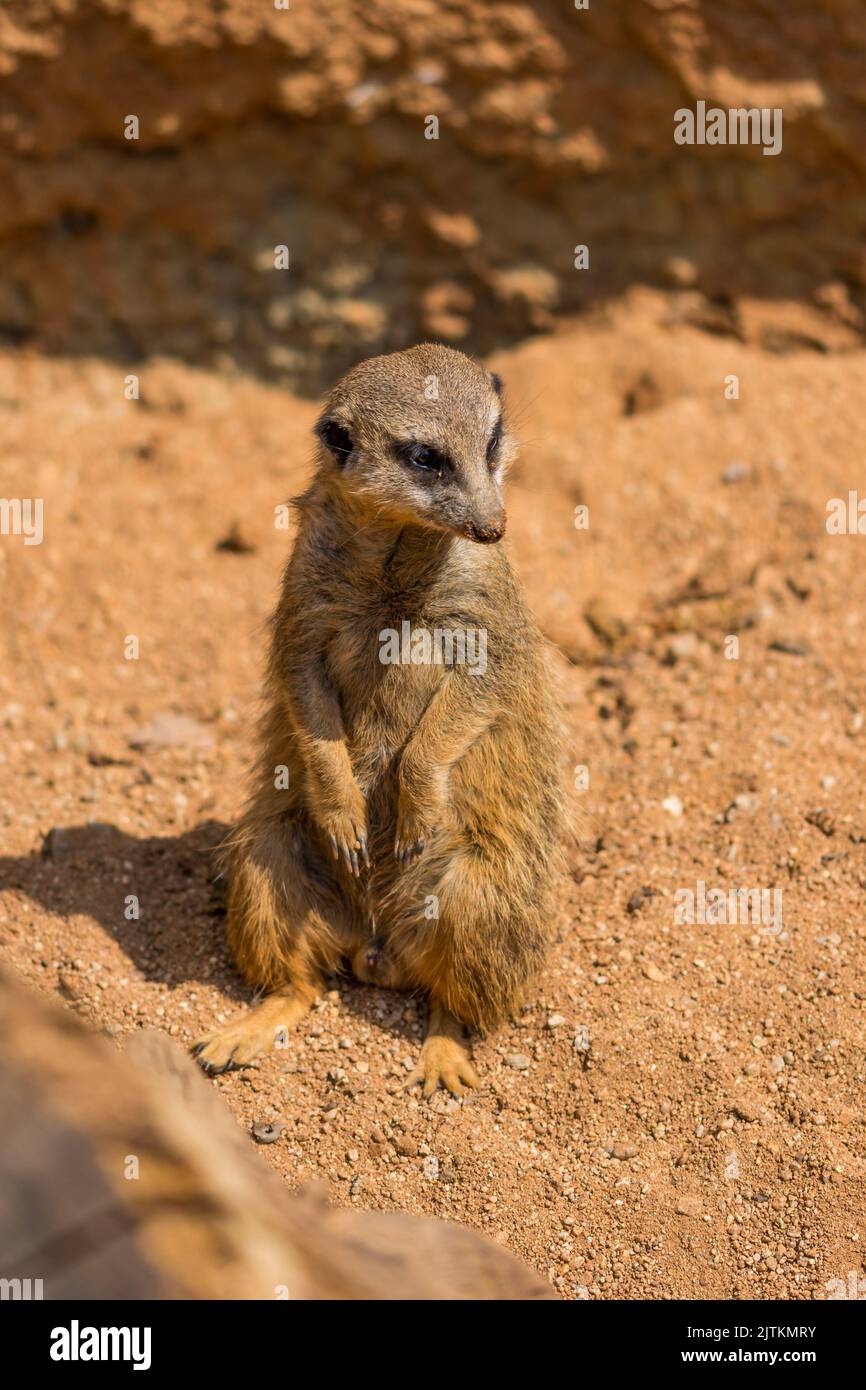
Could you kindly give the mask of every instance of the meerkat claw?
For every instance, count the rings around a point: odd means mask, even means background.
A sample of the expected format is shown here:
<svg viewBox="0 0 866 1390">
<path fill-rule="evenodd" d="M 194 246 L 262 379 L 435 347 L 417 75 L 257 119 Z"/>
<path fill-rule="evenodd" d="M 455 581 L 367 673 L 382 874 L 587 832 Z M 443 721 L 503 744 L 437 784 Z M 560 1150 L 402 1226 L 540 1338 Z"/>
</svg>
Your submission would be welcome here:
<svg viewBox="0 0 866 1390">
<path fill-rule="evenodd" d="M 200 1056 L 210 1040 L 205 1038 L 191 1049 L 191 1054 L 196 1060 L 202 1071 L 209 1077 L 214 1077 L 231 1071 L 240 1070 L 242 1066 L 234 1061 L 234 1048 L 226 1061 L 221 1063 L 212 1062 Z"/>
<path fill-rule="evenodd" d="M 419 1062 L 404 1085 L 404 1090 L 421 1082 L 424 1099 L 430 1099 L 440 1086 L 458 1098 L 465 1096 L 469 1090 L 478 1086 L 479 1079 L 463 1048 L 451 1039 L 436 1038 L 427 1040 L 424 1044 Z"/>
<path fill-rule="evenodd" d="M 370 865 L 369 855 L 366 844 L 366 839 L 357 839 L 353 847 L 344 842 L 339 842 L 335 836 L 329 833 L 328 838 L 332 848 L 333 858 L 338 862 L 342 858 L 350 873 L 356 878 L 360 878 L 361 868 L 361 862 L 366 868 Z"/>
<path fill-rule="evenodd" d="M 424 851 L 425 841 L 421 839 L 411 843 L 405 843 L 398 838 L 395 844 L 395 857 L 402 865 L 407 866 Z"/>
</svg>

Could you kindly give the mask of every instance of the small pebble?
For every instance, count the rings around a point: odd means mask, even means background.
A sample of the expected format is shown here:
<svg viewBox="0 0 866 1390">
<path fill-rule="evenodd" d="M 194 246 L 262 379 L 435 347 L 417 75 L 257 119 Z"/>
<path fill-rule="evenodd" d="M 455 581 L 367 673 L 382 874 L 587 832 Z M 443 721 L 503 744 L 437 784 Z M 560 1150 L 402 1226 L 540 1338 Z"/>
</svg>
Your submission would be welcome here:
<svg viewBox="0 0 866 1390">
<path fill-rule="evenodd" d="M 666 978 L 658 966 L 651 962 L 642 967 L 642 973 L 646 979 L 656 982 L 663 982 Z"/>
<path fill-rule="evenodd" d="M 722 482 L 726 485 L 731 485 L 748 479 L 751 475 L 752 470 L 748 465 L 740 461 L 735 461 L 728 465 L 722 475 Z"/>
<path fill-rule="evenodd" d="M 259 1122 L 252 1125 L 252 1135 L 259 1144 L 270 1144 L 276 1142 L 286 1130 L 286 1125 L 282 1123 L 275 1123 Z"/>
<path fill-rule="evenodd" d="M 693 1217 L 700 1217 L 702 1214 L 702 1206 L 699 1197 L 685 1196 L 678 1199 L 676 1206 L 676 1212 L 681 1215 Z"/>
</svg>

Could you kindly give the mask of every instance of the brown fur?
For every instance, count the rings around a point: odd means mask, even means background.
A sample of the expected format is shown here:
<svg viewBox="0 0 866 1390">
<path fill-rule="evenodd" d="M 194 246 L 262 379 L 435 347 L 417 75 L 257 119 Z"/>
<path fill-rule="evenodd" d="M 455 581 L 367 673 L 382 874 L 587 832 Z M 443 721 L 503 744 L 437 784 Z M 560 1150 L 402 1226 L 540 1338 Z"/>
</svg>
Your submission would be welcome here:
<svg viewBox="0 0 866 1390">
<path fill-rule="evenodd" d="M 231 841 L 228 937 L 236 961 L 251 983 L 272 995 L 259 1008 L 196 1045 L 200 1062 L 213 1073 L 249 1061 L 308 1007 L 324 974 L 351 960 L 358 978 L 425 992 L 431 1001 L 430 1026 L 417 1073 L 428 1093 L 441 1081 L 458 1093 L 476 1080 L 461 1039 L 462 1027 L 487 1030 L 517 1007 L 525 985 L 542 961 L 561 832 L 558 719 L 547 681 L 543 648 L 503 549 L 492 544 L 504 530 L 501 478 L 515 450 L 506 426 L 491 462 L 485 454 L 502 408 L 497 382 L 482 367 L 451 348 L 424 345 L 360 364 L 335 387 L 322 418 L 317 472 L 298 504 L 301 521 L 274 618 L 259 755 L 250 801 Z M 475 675 L 467 664 L 383 665 L 379 634 L 407 620 L 416 628 L 486 629 L 487 672 Z M 435 446 L 451 462 L 438 476 L 394 450 L 407 442 Z M 274 785 L 279 767 L 288 767 L 288 790 Z"/>
</svg>

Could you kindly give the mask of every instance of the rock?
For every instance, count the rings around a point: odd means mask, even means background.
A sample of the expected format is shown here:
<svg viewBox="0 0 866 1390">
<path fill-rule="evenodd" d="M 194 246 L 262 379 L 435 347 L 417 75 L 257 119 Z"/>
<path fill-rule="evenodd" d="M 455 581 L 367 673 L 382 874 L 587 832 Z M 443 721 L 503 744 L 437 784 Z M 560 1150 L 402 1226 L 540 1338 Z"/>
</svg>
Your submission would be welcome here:
<svg viewBox="0 0 866 1390">
<path fill-rule="evenodd" d="M 474 305 L 473 295 L 466 286 L 454 281 L 438 281 L 428 287 L 422 296 L 422 320 L 426 331 L 447 339 L 460 339 L 468 333 L 470 326 L 470 314 Z"/>
<path fill-rule="evenodd" d="M 546 1027 L 551 1030 L 561 1027 L 566 1024 L 567 1020 L 563 1015 L 554 1013 L 548 1016 L 546 1023 Z"/>
<path fill-rule="evenodd" d="M 752 474 L 752 470 L 747 464 L 737 461 L 730 464 L 724 471 L 722 475 L 722 482 L 726 485 L 731 485 L 748 479 Z"/>
<path fill-rule="evenodd" d="M 216 543 L 216 550 L 238 555 L 242 555 L 255 553 L 256 548 L 254 544 L 247 539 L 243 533 L 239 521 L 233 520 L 225 536 Z"/>
<path fill-rule="evenodd" d="M 644 886 L 632 894 L 627 903 L 627 912 L 631 915 L 639 911 L 645 901 L 652 898 L 653 894 L 653 890 L 648 886 Z"/>
<path fill-rule="evenodd" d="M 82 862 L 92 859 L 104 859 L 118 856 L 124 844 L 124 836 L 115 826 L 97 822 L 89 822 L 82 826 L 52 828 L 45 837 L 42 846 L 42 856 L 50 860 L 69 859 L 74 858 Z"/>
<path fill-rule="evenodd" d="M 825 807 L 819 807 L 807 814 L 805 818 L 807 823 L 813 825 L 820 830 L 825 836 L 829 837 L 833 835 L 835 831 L 835 821 L 833 816 L 829 809 Z"/>
<path fill-rule="evenodd" d="M 626 391 L 623 402 L 623 414 L 628 417 L 655 409 L 662 403 L 662 395 L 659 385 L 650 372 L 643 371 Z"/>
<path fill-rule="evenodd" d="M 666 978 L 660 968 L 651 962 L 646 964 L 642 968 L 642 973 L 646 979 L 656 982 L 664 982 Z"/>
<path fill-rule="evenodd" d="M 425 220 L 433 233 L 441 242 L 463 249 L 467 249 L 478 244 L 481 239 L 481 231 L 476 221 L 468 214 L 459 212 L 449 213 L 431 209 L 426 215 Z"/>
<path fill-rule="evenodd" d="M 662 267 L 662 271 L 668 283 L 673 287 L 679 289 L 684 289 L 692 287 L 697 283 L 699 276 L 698 269 L 694 262 L 682 256 L 672 256 L 665 259 Z"/>
<path fill-rule="evenodd" d="M 547 267 L 535 264 L 525 264 L 511 267 L 505 270 L 493 272 L 492 279 L 495 291 L 500 298 L 506 301 L 518 301 L 530 306 L 548 309 L 553 307 L 559 296 L 559 280 Z"/>
<path fill-rule="evenodd" d="M 423 1173 L 426 1180 L 435 1181 L 439 1179 L 439 1160 L 437 1156 L 433 1155 L 429 1155 L 424 1158 L 423 1167 Z"/>
<path fill-rule="evenodd" d="M 149 725 L 133 734 L 128 741 L 131 748 L 141 751 L 153 748 L 186 747 L 211 747 L 214 742 L 214 735 L 211 729 L 191 716 L 169 712 L 163 712 L 154 716 Z"/>
<path fill-rule="evenodd" d="M 683 1196 L 678 1199 L 675 1208 L 677 1214 L 690 1217 L 699 1218 L 703 1215 L 702 1205 L 700 1199 L 695 1196 Z"/>
<path fill-rule="evenodd" d="M 380 340 L 387 326 L 387 315 L 381 304 L 372 300 L 353 297 L 341 297 L 334 301 L 332 307 L 333 313 L 342 323 L 345 329 L 361 342 L 371 344 Z"/>
<path fill-rule="evenodd" d="M 612 1146 L 611 1153 L 614 1158 L 618 1160 L 627 1160 L 637 1156 L 637 1148 L 633 1145 L 621 1142 L 617 1142 Z"/>
<path fill-rule="evenodd" d="M 73 1003 L 87 1002 L 87 993 L 79 976 L 70 971 L 60 971 L 58 978 L 59 989 L 61 995 Z"/>
<path fill-rule="evenodd" d="M 613 647 L 628 634 L 628 626 L 624 620 L 613 612 L 607 600 L 600 596 L 595 596 L 585 607 L 583 616 L 591 629 L 606 645 Z"/>
<path fill-rule="evenodd" d="M 681 817 L 684 813 L 684 806 L 682 800 L 676 795 L 671 795 L 662 800 L 662 808 L 671 815 L 675 817 Z"/>
<path fill-rule="evenodd" d="M 768 650 L 794 656 L 804 657 L 809 655 L 812 650 L 808 643 L 800 641 L 785 639 L 775 639 L 768 643 Z"/>
<path fill-rule="evenodd" d="M 729 824 L 738 813 L 752 814 L 758 807 L 758 798 L 754 795 L 746 793 L 739 793 L 734 799 L 716 819 L 717 823 Z"/>
<path fill-rule="evenodd" d="M 730 1108 L 733 1115 L 742 1120 L 749 1123 L 757 1122 L 761 1116 L 760 1108 L 756 1105 L 746 1100 L 738 1100 L 732 1104 Z"/>
<path fill-rule="evenodd" d="M 531 1060 L 527 1055 L 520 1053 L 506 1055 L 503 1059 L 505 1065 L 515 1070 L 524 1071 L 528 1069 L 531 1064 Z"/>
<path fill-rule="evenodd" d="M 277 1142 L 288 1127 L 282 1123 L 257 1122 L 253 1124 L 251 1134 L 258 1144 L 269 1144 Z"/>
<path fill-rule="evenodd" d="M 778 293 L 814 297 L 807 319 L 802 302 L 779 343 L 843 345 L 863 332 L 863 208 L 851 169 L 859 157 L 860 68 L 822 38 L 843 12 L 857 24 L 855 0 L 816 0 L 798 25 L 775 33 L 779 80 L 768 97 L 763 17 L 742 0 L 736 5 L 737 63 L 725 29 L 684 26 L 675 4 L 644 5 L 625 28 L 617 7 L 600 5 L 598 22 L 560 26 L 531 4 L 501 10 L 494 0 L 452 9 L 447 26 L 401 22 L 400 4 L 350 12 L 336 44 L 326 6 L 305 7 L 304 29 L 240 0 L 213 7 L 149 6 L 118 0 L 96 6 L 86 45 L 79 43 L 78 5 L 35 5 L 0 38 L 3 72 L 12 78 L 3 115 L 7 184 L 29 190 L 30 166 L 47 122 L 55 134 L 40 171 L 37 219 L 29 195 L 7 201 L 5 232 L 10 246 L 30 237 L 33 257 L 15 256 L 0 291 L 0 323 L 13 342 L 51 340 L 61 353 L 123 352 L 130 342 L 202 362 L 214 343 L 230 340 L 238 361 L 274 371 L 265 317 L 276 274 L 293 288 L 315 262 L 319 285 L 351 254 L 372 261 L 388 305 L 359 335 L 371 350 L 385 351 L 412 336 L 425 286 L 444 263 L 457 278 L 494 280 L 494 293 L 479 297 L 477 340 L 509 341 L 536 312 L 579 313 L 589 298 L 612 298 L 655 272 L 672 290 L 680 318 L 742 337 L 740 294 L 763 299 L 761 323 L 745 314 L 744 329 L 760 342 L 781 310 Z M 779 104 L 799 137 L 785 144 L 785 186 L 740 159 L 735 170 L 698 148 L 683 148 L 672 163 L 672 121 L 646 118 L 664 85 L 691 92 L 698 70 L 712 75 L 712 98 L 735 108 Z M 81 89 L 98 93 L 104 72 L 131 70 L 146 45 L 156 86 L 173 80 L 182 96 L 168 111 L 157 101 L 141 133 L 144 153 L 171 152 L 171 160 L 143 159 L 125 172 L 121 198 L 111 182 L 114 159 L 103 101 L 77 102 L 56 75 L 77 64 Z M 290 371 L 332 382 L 345 361 L 346 338 L 327 292 L 302 322 Z M 330 166 L 304 141 L 286 141 L 280 122 L 258 125 L 263 91 L 290 120 L 334 139 L 334 159 L 356 169 L 335 198 Z M 228 92 L 225 127 L 240 137 L 214 149 L 214 197 L 199 198 L 197 132 L 206 128 L 214 90 Z M 44 289 L 44 264 L 57 226 L 62 229 L 69 285 L 87 282 L 87 304 L 76 314 Z M 604 276 L 587 276 L 568 263 L 576 238 L 614 248 Z M 812 219 L 809 257 L 803 257 L 799 212 L 813 196 L 816 166 L 833 215 Z M 570 200 L 544 194 L 604 172 L 576 227 Z M 286 189 L 293 188 L 291 270 L 275 272 L 274 241 L 285 225 Z M 124 278 L 87 276 L 91 264 L 109 262 L 117 238 L 134 241 Z M 67 164 L 76 143 L 91 152 L 74 208 L 69 207 Z M 159 255 L 173 312 L 161 314 L 144 270 Z M 30 45 L 44 67 L 45 82 L 29 93 L 16 73 Z M 442 145 L 419 145 L 428 110 L 442 119 Z M 736 287 L 728 284 L 718 251 L 740 245 Z M 161 210 L 171 202 L 187 235 L 165 238 Z M 635 208 L 644 209 L 652 225 L 652 256 L 634 230 Z M 395 249 L 400 273 L 383 275 L 381 264 Z M 200 52 L 207 51 L 210 82 L 199 81 Z M 574 86 L 580 120 L 565 118 Z M 137 22 L 117 26 L 116 16 L 133 11 Z M 201 273 L 201 247 L 208 247 L 208 273 Z"/>
<path fill-rule="evenodd" d="M 700 649 L 698 638 L 694 632 L 682 632 L 671 637 L 668 643 L 663 660 L 666 665 L 672 666 L 681 661 L 693 659 L 699 653 Z"/>
<path fill-rule="evenodd" d="M 96 767 L 123 766 L 133 766 L 133 760 L 122 758 L 117 758 L 110 754 L 91 749 L 87 754 L 87 760 L 90 765 Z"/>
</svg>

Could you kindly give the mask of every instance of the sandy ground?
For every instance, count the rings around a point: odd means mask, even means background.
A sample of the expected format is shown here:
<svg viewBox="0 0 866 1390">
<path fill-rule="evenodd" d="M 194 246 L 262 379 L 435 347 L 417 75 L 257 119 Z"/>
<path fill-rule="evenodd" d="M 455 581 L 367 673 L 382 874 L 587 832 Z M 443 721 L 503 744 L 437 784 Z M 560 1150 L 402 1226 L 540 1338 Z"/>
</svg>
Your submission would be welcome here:
<svg viewBox="0 0 866 1390">
<path fill-rule="evenodd" d="M 483 1229 L 545 1274 L 566 1298 L 822 1298 L 864 1266 L 863 959 L 866 876 L 864 615 L 866 537 L 827 534 L 826 502 L 865 485 L 861 412 L 865 353 L 821 329 L 805 310 L 777 305 L 776 351 L 690 325 L 687 296 L 633 292 L 621 305 L 496 358 L 525 446 L 510 487 L 510 550 L 557 657 L 582 836 L 562 890 L 551 959 L 521 1018 L 475 1047 L 483 1087 L 463 1103 L 439 1096 L 429 1106 L 402 1088 L 424 1027 L 420 1002 L 335 980 L 286 1051 L 214 1082 L 242 1126 L 286 1126 L 260 1153 L 291 1184 L 323 1177 L 339 1204 L 430 1213 Z M 243 1006 L 249 995 L 228 959 L 210 852 L 239 807 L 264 646 L 263 629 L 291 537 L 274 525 L 274 511 L 306 478 L 315 406 L 275 387 L 157 361 L 141 370 L 141 401 L 124 400 L 122 368 L 97 360 L 48 360 L 25 352 L 0 356 L 2 495 L 44 498 L 44 543 L 0 536 L 4 612 L 0 699 L 3 851 L 0 938 L 14 970 L 119 1040 L 139 1027 L 163 1028 L 184 1044 Z M 678 924 L 676 893 L 709 888 L 781 889 L 782 921 Z M 724 398 L 728 375 L 739 376 L 739 400 Z M 589 507 L 589 529 L 575 528 L 577 506 Z M 747 329 L 763 311 L 741 306 Z"/>
</svg>

